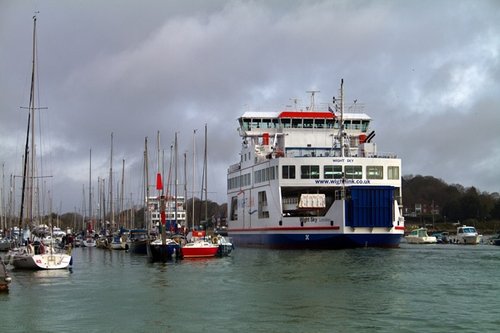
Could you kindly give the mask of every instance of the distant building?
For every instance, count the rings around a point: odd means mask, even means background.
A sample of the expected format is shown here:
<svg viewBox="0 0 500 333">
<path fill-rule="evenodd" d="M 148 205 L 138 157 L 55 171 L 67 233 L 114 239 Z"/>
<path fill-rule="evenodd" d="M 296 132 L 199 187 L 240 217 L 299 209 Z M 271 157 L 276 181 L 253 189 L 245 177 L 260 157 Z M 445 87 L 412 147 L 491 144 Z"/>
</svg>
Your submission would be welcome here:
<svg viewBox="0 0 500 333">
<path fill-rule="evenodd" d="M 174 196 L 169 196 L 166 200 L 166 205 L 165 212 L 167 228 L 168 228 L 177 224 L 177 228 L 186 228 L 186 212 L 184 208 L 185 200 L 184 196 L 177 196 L 177 200 Z M 159 207 L 160 203 L 159 197 L 149 197 L 149 210 L 151 213 L 151 226 L 153 230 L 159 227 L 161 222 L 160 209 Z"/>
</svg>

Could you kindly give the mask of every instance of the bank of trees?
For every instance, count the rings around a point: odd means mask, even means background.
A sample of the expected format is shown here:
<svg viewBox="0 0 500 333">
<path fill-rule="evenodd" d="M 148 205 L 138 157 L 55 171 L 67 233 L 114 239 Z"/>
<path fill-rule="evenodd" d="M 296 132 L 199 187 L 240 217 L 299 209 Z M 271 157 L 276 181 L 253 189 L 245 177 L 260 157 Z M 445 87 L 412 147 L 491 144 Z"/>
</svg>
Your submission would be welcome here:
<svg viewBox="0 0 500 333">
<path fill-rule="evenodd" d="M 405 213 L 411 212 L 415 212 L 415 207 L 420 205 L 431 209 L 423 210 L 420 214 L 428 216 L 432 214 L 436 222 L 444 221 L 453 222 L 464 221 L 472 219 L 479 221 L 500 220 L 500 196 L 498 192 L 491 193 L 485 192 L 480 192 L 476 187 L 470 187 L 466 188 L 458 184 L 447 184 L 442 180 L 429 176 L 414 175 L 403 176 L 403 203 Z"/>
</svg>

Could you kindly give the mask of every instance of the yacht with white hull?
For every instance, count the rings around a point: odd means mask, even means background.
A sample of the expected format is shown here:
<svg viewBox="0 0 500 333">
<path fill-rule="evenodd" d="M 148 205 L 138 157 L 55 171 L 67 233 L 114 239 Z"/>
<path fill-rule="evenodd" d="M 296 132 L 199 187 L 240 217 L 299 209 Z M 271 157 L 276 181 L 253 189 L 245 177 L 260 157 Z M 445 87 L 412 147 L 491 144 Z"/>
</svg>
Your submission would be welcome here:
<svg viewBox="0 0 500 333">
<path fill-rule="evenodd" d="M 242 146 L 240 162 L 230 166 L 228 170 L 228 233 L 236 246 L 280 248 L 322 248 L 377 247 L 398 247 L 404 232 L 404 219 L 402 215 L 401 160 L 393 154 L 380 153 L 372 140 L 375 134 L 369 127 L 371 119 L 368 115 L 358 112 L 344 112 L 343 80 L 339 98 L 322 110 L 315 109 L 314 100 L 315 92 L 311 92 L 311 104 L 309 108 L 270 112 L 246 112 L 238 119 Z M 358 107 L 355 101 L 350 109 Z"/>
</svg>

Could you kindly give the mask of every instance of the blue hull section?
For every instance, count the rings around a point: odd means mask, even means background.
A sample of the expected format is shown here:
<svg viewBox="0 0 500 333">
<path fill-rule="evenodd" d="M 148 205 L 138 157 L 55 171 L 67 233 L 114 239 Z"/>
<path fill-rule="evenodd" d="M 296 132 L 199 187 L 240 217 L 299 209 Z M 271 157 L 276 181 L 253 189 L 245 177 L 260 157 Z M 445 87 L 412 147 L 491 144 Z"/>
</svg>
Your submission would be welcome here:
<svg viewBox="0 0 500 333">
<path fill-rule="evenodd" d="M 181 255 L 181 249 L 178 244 L 174 245 L 169 244 L 167 245 L 150 245 L 150 248 L 148 252 L 149 260 L 152 262 L 166 262 L 172 260 L 180 259 Z"/>
<path fill-rule="evenodd" d="M 260 234 L 252 233 L 229 233 L 229 235 L 236 246 L 249 247 L 258 247 L 282 249 L 335 249 L 365 247 L 385 247 L 390 248 L 399 247 L 402 234 L 309 234 L 298 234 L 294 233 L 286 234 L 281 234 L 264 233 Z"/>
</svg>

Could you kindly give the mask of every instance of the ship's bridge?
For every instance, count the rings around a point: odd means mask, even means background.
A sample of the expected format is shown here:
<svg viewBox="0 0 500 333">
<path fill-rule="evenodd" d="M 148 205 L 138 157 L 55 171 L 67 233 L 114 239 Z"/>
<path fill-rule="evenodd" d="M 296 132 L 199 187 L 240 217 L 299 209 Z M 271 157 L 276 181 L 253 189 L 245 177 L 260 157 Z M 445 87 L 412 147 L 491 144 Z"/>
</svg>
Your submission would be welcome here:
<svg viewBox="0 0 500 333">
<path fill-rule="evenodd" d="M 256 147 L 262 154 L 266 155 L 275 150 L 282 152 L 284 156 L 294 157 L 303 156 L 332 156 L 334 150 L 341 149 L 335 142 L 340 142 L 340 115 L 335 114 L 330 108 L 325 111 L 294 111 L 288 110 L 277 112 L 246 112 L 239 119 L 240 129 L 240 135 L 244 140 L 244 148 Z M 371 137 L 368 133 L 371 118 L 363 113 L 351 113 L 343 114 L 344 134 L 352 156 L 357 154 L 358 146 Z M 243 151 L 244 155 L 249 151 Z"/>
<path fill-rule="evenodd" d="M 288 129 L 340 129 L 340 117 L 334 113 L 329 111 L 285 111 L 278 112 L 246 112 L 239 118 L 240 128 L 243 136 L 267 132 L 273 133 Z M 344 127 L 346 131 L 358 131 L 362 133 L 367 133 L 371 119 L 369 116 L 363 113 L 345 113 L 343 117 Z"/>
</svg>

